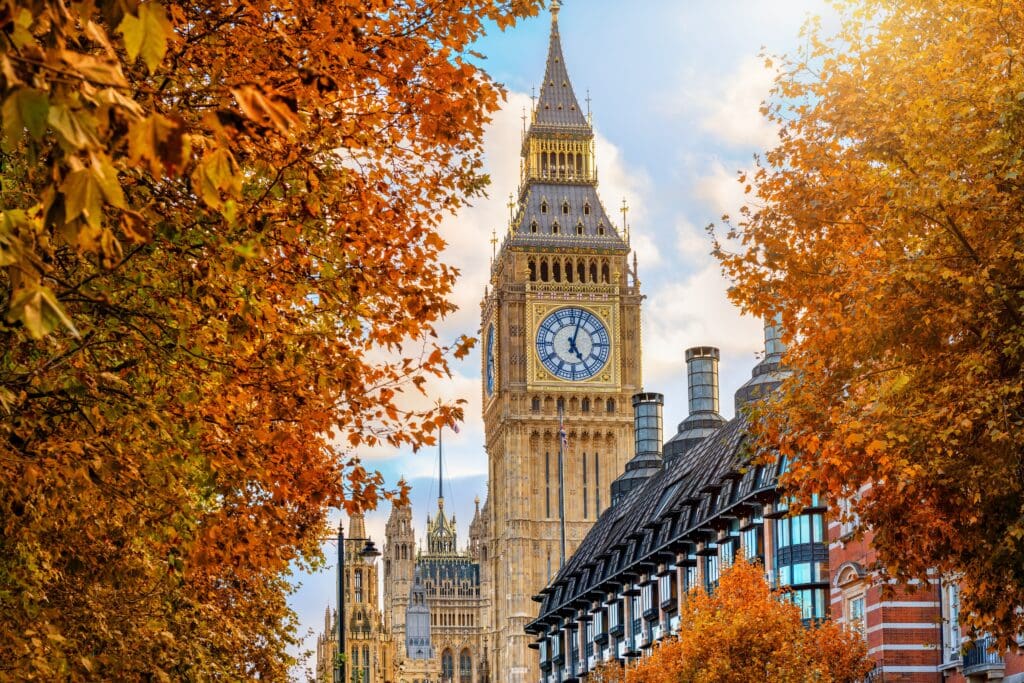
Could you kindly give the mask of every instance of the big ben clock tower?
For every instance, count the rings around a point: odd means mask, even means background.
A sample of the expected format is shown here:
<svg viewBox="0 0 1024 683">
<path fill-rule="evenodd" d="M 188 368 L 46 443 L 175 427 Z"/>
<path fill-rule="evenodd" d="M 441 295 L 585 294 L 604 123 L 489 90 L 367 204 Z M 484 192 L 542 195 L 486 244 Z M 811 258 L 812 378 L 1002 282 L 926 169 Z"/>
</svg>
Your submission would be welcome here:
<svg viewBox="0 0 1024 683">
<path fill-rule="evenodd" d="M 598 197 L 593 128 L 575 96 L 563 58 L 558 25 L 558 3 L 553 1 L 551 35 L 544 80 L 522 143 L 522 178 L 512 222 L 493 263 L 490 283 L 482 303 L 483 368 L 483 408 L 489 469 L 489 492 L 484 514 L 488 530 L 481 554 L 488 603 L 493 683 L 524 683 L 540 677 L 523 627 L 535 616 L 536 603 L 531 600 L 560 568 L 559 493 L 564 494 L 567 553 L 571 553 L 610 502 L 609 485 L 622 471 L 634 444 L 630 398 L 641 387 L 640 294 L 635 269 L 630 270 L 628 237 L 617 230 Z M 559 411 L 564 414 L 563 491 L 559 491 Z"/>
</svg>

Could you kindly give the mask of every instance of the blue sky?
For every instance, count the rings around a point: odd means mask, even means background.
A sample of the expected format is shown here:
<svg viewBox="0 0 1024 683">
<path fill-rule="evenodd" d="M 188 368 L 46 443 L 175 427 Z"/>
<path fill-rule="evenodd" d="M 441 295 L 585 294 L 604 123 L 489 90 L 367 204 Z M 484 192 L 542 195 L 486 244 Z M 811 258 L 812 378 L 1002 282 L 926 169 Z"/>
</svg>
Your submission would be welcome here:
<svg viewBox="0 0 1024 683">
<path fill-rule="evenodd" d="M 599 192 L 610 216 L 616 216 L 624 196 L 631 207 L 629 216 L 644 294 L 643 321 L 644 390 L 664 393 L 666 438 L 686 415 L 685 348 L 708 344 L 721 348 L 721 414 L 732 417 L 733 391 L 747 379 L 762 347 L 761 322 L 741 315 L 726 299 L 726 285 L 711 255 L 705 226 L 742 205 L 743 195 L 735 173 L 752 166 L 753 155 L 769 147 L 777 134 L 757 113 L 772 81 L 758 54 L 793 53 L 799 45 L 799 28 L 808 15 L 827 13 L 825 0 L 719 0 L 708 2 L 677 0 L 565 0 L 559 18 L 566 63 L 581 105 L 589 89 L 598 141 Z M 479 200 L 444 224 L 448 262 L 463 271 L 454 297 L 460 308 L 439 329 L 445 338 L 478 333 L 480 301 L 487 278 L 491 231 L 506 229 L 508 194 L 516 190 L 522 109 L 543 76 L 550 22 L 547 12 L 504 33 L 494 32 L 476 46 L 487 58 L 483 66 L 510 90 L 508 104 L 495 118 L 486 135 L 487 170 L 493 179 L 488 198 Z M 487 466 L 480 409 L 480 347 L 466 360 L 455 365 L 452 380 L 432 383 L 422 405 L 465 397 L 468 417 L 459 434 L 445 434 L 446 508 L 455 512 L 463 545 L 476 496 L 485 499 Z M 436 509 L 437 450 L 431 448 L 414 455 L 408 451 L 376 451 L 362 455 L 392 483 L 403 476 L 410 480 L 417 539 L 422 542 L 426 516 Z M 334 602 L 334 564 L 330 562 L 321 574 L 296 576 L 299 587 L 290 602 L 299 615 L 302 633 L 312 632 L 305 647 L 315 648 L 315 634 L 323 628 L 324 607 Z M 367 529 L 381 547 L 388 505 L 367 515 Z"/>
</svg>

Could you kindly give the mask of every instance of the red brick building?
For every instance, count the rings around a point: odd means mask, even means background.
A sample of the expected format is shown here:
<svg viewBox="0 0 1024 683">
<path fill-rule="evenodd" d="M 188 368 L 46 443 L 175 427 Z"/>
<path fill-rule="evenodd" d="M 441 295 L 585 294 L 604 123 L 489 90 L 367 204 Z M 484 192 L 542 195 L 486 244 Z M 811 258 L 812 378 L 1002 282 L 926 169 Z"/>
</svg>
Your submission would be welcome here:
<svg viewBox="0 0 1024 683">
<path fill-rule="evenodd" d="M 830 578 L 830 617 L 861 631 L 867 642 L 870 655 L 878 662 L 870 680 L 906 683 L 974 683 L 982 681 L 1002 681 L 1006 683 L 1024 683 L 1024 654 L 988 652 L 986 639 L 971 646 L 963 637 L 958 621 L 958 586 L 954 583 L 945 583 L 937 577 L 911 587 L 893 586 L 891 591 L 884 591 L 881 582 L 871 570 L 877 561 L 869 533 L 855 540 L 852 525 L 831 522 L 828 528 Z"/>
</svg>

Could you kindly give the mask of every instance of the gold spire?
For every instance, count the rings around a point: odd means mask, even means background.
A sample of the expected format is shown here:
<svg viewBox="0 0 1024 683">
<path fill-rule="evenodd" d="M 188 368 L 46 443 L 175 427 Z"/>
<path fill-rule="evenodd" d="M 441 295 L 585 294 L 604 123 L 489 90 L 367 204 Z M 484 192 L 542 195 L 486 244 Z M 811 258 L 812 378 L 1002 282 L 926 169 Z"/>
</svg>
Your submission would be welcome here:
<svg viewBox="0 0 1024 683">
<path fill-rule="evenodd" d="M 629 243 L 629 227 L 627 221 L 627 216 L 630 208 L 625 197 L 623 197 L 622 204 L 620 210 L 623 216 L 623 231 L 624 237 L 627 243 Z"/>
<path fill-rule="evenodd" d="M 552 23 L 557 23 L 558 14 L 560 10 L 561 4 L 560 0 L 551 0 L 551 7 Z"/>
</svg>

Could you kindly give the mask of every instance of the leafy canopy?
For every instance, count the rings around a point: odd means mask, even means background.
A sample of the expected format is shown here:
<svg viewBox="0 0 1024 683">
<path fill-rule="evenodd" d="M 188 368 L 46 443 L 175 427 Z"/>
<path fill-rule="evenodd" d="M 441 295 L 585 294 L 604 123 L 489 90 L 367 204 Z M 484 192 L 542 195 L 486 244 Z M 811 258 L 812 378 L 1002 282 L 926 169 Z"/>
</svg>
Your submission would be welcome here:
<svg viewBox="0 0 1024 683">
<path fill-rule="evenodd" d="M 931 568 L 962 582 L 962 609 L 970 627 L 1001 635 L 1004 645 L 1024 630 L 1024 276 L 1024 61 L 1019 40 L 1024 31 L 1024 5 L 998 0 L 853 0 L 837 3 L 842 25 L 836 35 L 826 35 L 816 21 L 806 27 L 807 50 L 783 63 L 766 115 L 783 127 L 780 144 L 767 154 L 747 186 L 754 197 L 729 234 L 740 243 L 737 251 L 717 245 L 723 269 L 734 280 L 733 298 L 747 310 L 763 316 L 781 314 L 790 348 L 785 361 L 795 371 L 778 400 L 763 407 L 756 428 L 761 445 L 791 457 L 786 484 L 800 493 L 854 499 L 852 510 L 870 530 L 884 570 L 898 579 L 924 578 Z"/>
<path fill-rule="evenodd" d="M 328 506 L 372 507 L 381 495 L 404 498 L 349 454 L 364 446 L 430 444 L 435 427 L 461 417 L 458 405 L 413 412 L 402 394 L 448 372 L 448 360 L 468 352 L 470 339 L 443 346 L 433 327 L 447 312 L 456 271 L 440 262 L 439 220 L 481 189 L 481 127 L 500 103 L 501 91 L 468 57 L 487 20 L 502 28 L 537 10 L 537 0 L 336 0 L 174 2 L 109 0 L 69 3 L 0 1 L 2 165 L 0 187 L 0 679 L 284 679 L 295 625 L 285 602 L 289 566 L 318 561 Z"/>
</svg>

